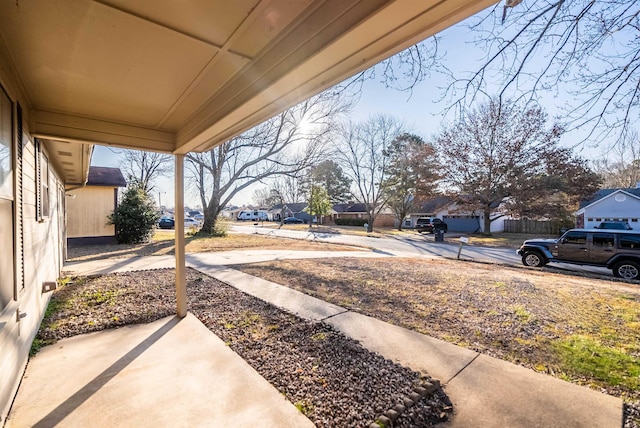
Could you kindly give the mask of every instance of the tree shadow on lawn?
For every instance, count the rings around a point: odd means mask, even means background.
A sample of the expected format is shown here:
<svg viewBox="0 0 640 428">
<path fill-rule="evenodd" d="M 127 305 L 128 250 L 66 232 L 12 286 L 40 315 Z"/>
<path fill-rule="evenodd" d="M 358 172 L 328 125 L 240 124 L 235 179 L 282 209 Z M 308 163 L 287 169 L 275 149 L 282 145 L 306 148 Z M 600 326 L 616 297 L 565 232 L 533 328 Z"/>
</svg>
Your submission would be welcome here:
<svg viewBox="0 0 640 428">
<path fill-rule="evenodd" d="M 66 261 L 72 262 L 77 261 L 90 261 L 117 258 L 123 258 L 153 256 L 164 255 L 171 255 L 175 254 L 175 242 L 172 240 L 162 240 L 139 244 L 122 244 L 96 245 L 73 247 L 68 248 L 68 256 Z M 185 239 L 185 245 L 198 238 L 194 236 L 187 236 Z"/>
</svg>

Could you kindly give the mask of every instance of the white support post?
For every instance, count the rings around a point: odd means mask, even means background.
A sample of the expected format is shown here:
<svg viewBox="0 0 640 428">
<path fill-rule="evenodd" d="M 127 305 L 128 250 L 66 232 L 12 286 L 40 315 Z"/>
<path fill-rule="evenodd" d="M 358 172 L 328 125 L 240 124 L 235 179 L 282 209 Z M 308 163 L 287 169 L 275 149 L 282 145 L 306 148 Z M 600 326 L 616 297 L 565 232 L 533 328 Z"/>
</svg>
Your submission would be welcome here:
<svg viewBox="0 0 640 428">
<path fill-rule="evenodd" d="M 175 154 L 175 201 L 174 216 L 176 273 L 176 287 L 177 317 L 184 318 L 187 314 L 186 277 L 184 221 L 184 154 Z"/>
</svg>

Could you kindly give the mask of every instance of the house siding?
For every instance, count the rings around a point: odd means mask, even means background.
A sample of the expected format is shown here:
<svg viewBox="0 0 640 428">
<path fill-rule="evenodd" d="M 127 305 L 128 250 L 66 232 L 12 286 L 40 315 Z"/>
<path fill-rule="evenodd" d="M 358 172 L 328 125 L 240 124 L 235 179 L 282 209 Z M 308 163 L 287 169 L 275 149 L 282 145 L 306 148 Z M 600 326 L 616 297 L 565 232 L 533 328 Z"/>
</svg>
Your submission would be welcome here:
<svg viewBox="0 0 640 428">
<path fill-rule="evenodd" d="M 107 224 L 107 218 L 113 211 L 115 207 L 114 188 L 102 186 L 88 186 L 86 187 L 68 192 L 71 196 L 67 198 L 67 212 L 68 226 L 67 235 L 69 239 L 75 238 L 92 237 L 115 237 L 115 226 Z"/>
<path fill-rule="evenodd" d="M 582 215 L 583 223 L 583 227 L 588 228 L 593 228 L 603 221 L 626 221 L 635 230 L 640 230 L 640 200 L 637 196 L 628 194 L 621 192 L 614 192 L 582 209 L 576 214 L 578 219 Z M 576 225 L 578 225 L 578 220 L 576 220 Z"/>
<path fill-rule="evenodd" d="M 64 193 L 63 186 L 53 164 L 49 167 L 49 215 L 39 222 L 37 215 L 35 146 L 26 126 L 28 122 L 26 111 L 22 118 L 23 126 L 22 139 L 19 143 L 15 137 L 17 120 L 14 113 L 14 141 L 12 155 L 14 175 L 14 208 L 12 214 L 0 213 L 13 227 L 14 254 L 1 253 L 0 257 L 13 264 L 15 270 L 14 279 L 14 298 L 0 309 L 0 380 L 0 424 L 4 423 L 26 365 L 31 344 L 37 333 L 51 293 L 42 293 L 42 282 L 47 281 L 56 281 L 63 266 L 63 247 L 60 243 L 64 236 L 64 205 L 61 197 Z M 22 145 L 22 171 L 19 178 L 17 164 L 18 143 Z M 7 83 L 2 80 L 0 74 L 0 85 L 7 89 Z M 15 107 L 16 99 L 10 97 Z M 0 239 L 12 239 L 9 235 Z M 21 193 L 16 187 L 21 184 Z M 22 215 L 22 222 L 18 221 Z"/>
</svg>

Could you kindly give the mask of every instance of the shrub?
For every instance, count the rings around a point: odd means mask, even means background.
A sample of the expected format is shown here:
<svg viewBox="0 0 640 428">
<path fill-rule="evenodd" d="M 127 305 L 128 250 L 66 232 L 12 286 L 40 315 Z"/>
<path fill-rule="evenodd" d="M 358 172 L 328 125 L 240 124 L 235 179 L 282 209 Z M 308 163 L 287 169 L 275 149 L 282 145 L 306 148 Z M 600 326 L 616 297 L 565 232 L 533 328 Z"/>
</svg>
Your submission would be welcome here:
<svg viewBox="0 0 640 428">
<path fill-rule="evenodd" d="M 368 220 L 364 219 L 350 218 L 339 218 L 335 219 L 335 225 L 354 226 L 360 226 L 360 227 L 364 226 L 364 224 L 368 223 Z"/>
<path fill-rule="evenodd" d="M 213 230 L 212 236 L 218 237 L 222 237 L 227 236 L 228 232 L 232 225 L 228 218 L 222 216 L 218 216 L 215 223 Z"/>
<path fill-rule="evenodd" d="M 160 216 L 157 210 L 154 200 L 144 191 L 140 185 L 134 184 L 130 184 L 125 191 L 122 200 L 116 209 L 110 215 L 108 224 L 115 224 L 116 234 L 116 238 L 119 243 L 139 243 L 148 241 L 153 234 L 156 225 Z"/>
</svg>

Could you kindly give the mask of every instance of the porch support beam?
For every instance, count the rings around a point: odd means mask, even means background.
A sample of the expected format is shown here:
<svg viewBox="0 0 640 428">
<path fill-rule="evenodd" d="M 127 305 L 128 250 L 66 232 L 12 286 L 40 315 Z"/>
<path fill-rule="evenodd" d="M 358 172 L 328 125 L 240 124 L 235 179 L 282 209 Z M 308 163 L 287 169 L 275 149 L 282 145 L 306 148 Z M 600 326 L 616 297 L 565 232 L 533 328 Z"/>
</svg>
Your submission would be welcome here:
<svg viewBox="0 0 640 428">
<path fill-rule="evenodd" d="M 175 154 L 175 199 L 174 218 L 175 222 L 174 226 L 175 234 L 176 284 L 177 317 L 184 318 L 187 314 L 186 277 L 185 250 L 184 219 L 184 154 Z"/>
</svg>

